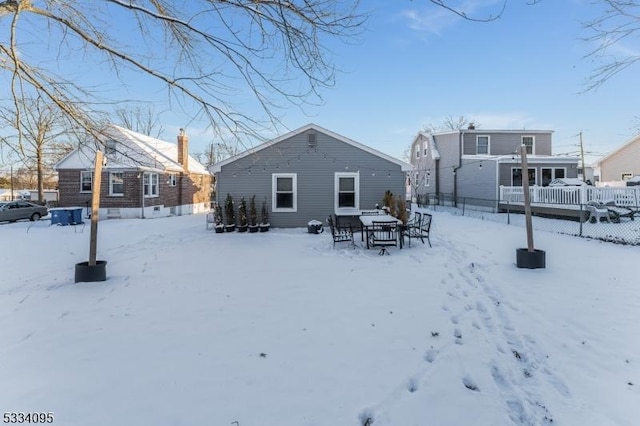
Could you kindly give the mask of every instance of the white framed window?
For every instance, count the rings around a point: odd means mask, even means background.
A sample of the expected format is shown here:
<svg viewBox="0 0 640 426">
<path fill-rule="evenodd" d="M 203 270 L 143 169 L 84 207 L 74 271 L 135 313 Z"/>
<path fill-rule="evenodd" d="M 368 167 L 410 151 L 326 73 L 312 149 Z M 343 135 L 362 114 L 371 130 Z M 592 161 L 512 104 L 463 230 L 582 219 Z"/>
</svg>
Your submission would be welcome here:
<svg viewBox="0 0 640 426">
<path fill-rule="evenodd" d="M 169 186 L 176 186 L 177 180 L 177 175 L 175 174 L 170 174 L 167 182 Z"/>
<path fill-rule="evenodd" d="M 420 144 L 417 144 L 415 150 L 415 154 L 416 158 L 420 158 L 421 149 Z"/>
<path fill-rule="evenodd" d="M 156 173 L 144 173 L 143 178 L 143 193 L 146 198 L 157 197 L 159 196 L 159 184 L 158 186 L 159 179 L 159 175 Z"/>
<path fill-rule="evenodd" d="M 272 174 L 272 210 L 275 212 L 297 212 L 297 174 L 293 173 L 278 173 L 276 174 Z"/>
<path fill-rule="evenodd" d="M 566 168 L 541 168 L 541 186 L 548 186 L 551 181 L 555 179 L 561 179 L 566 177 Z"/>
<path fill-rule="evenodd" d="M 633 177 L 633 173 L 629 172 L 625 172 L 621 174 L 621 180 L 626 181 L 632 178 Z"/>
<path fill-rule="evenodd" d="M 124 174 L 121 172 L 111 172 L 109 175 L 109 196 L 124 196 Z"/>
<path fill-rule="evenodd" d="M 535 138 L 534 136 L 522 136 L 522 144 L 526 146 L 526 150 L 527 154 L 529 154 L 533 155 L 534 152 Z"/>
<path fill-rule="evenodd" d="M 81 171 L 80 173 L 80 177 L 81 185 L 80 192 L 92 192 L 93 171 Z"/>
<path fill-rule="evenodd" d="M 359 210 L 359 172 L 344 173 L 335 173 L 335 199 L 334 199 L 336 211 L 338 212 L 342 209 L 346 209 L 350 210 L 354 209 Z"/>
<path fill-rule="evenodd" d="M 430 179 L 431 175 L 429 170 L 427 171 L 426 171 L 424 179 L 424 186 L 428 187 L 429 185 L 430 187 Z"/>
<path fill-rule="evenodd" d="M 115 155 L 117 151 L 116 147 L 117 143 L 115 140 L 107 140 L 105 143 L 105 155 L 110 156 L 111 156 Z"/>
<path fill-rule="evenodd" d="M 490 137 L 487 135 L 478 135 L 476 138 L 476 154 L 484 154 L 488 155 L 490 151 L 489 147 L 490 143 Z"/>
<path fill-rule="evenodd" d="M 522 172 L 522 168 L 512 168 L 512 186 L 522 186 L 523 182 Z M 529 185 L 532 186 L 536 184 L 536 168 L 528 168 L 528 175 Z"/>
</svg>

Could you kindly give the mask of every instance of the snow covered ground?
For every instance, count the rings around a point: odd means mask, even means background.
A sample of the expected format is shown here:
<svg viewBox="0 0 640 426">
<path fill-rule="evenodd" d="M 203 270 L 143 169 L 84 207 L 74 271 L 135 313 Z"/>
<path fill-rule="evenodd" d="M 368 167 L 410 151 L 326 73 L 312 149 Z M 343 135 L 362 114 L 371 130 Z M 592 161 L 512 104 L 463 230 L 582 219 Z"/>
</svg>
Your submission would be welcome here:
<svg viewBox="0 0 640 426">
<path fill-rule="evenodd" d="M 259 234 L 217 234 L 205 230 L 205 215 L 146 220 L 114 220 L 99 222 L 98 258 L 107 260 L 107 282 L 74 284 L 74 264 L 88 260 L 89 227 L 62 227 L 28 221 L 0 226 L 0 412 L 53 412 L 57 426 L 148 425 L 328 426 L 347 425 L 638 425 L 640 417 L 640 292 L 638 267 L 640 249 L 541 231 L 534 233 L 535 246 L 547 252 L 547 269 L 527 270 L 515 268 L 515 248 L 526 247 L 526 234 L 522 227 L 434 212 L 431 248 L 413 240 L 412 248 L 392 249 L 390 256 L 342 243 L 334 248 L 329 234 L 309 235 L 305 229 L 277 230 Z"/>
</svg>

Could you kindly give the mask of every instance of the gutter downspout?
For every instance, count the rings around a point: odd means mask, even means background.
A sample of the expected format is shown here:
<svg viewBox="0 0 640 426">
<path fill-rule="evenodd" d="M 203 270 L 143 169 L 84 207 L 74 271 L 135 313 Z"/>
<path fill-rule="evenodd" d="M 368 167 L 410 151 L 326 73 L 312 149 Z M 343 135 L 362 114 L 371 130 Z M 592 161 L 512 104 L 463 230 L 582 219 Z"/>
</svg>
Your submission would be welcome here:
<svg viewBox="0 0 640 426">
<path fill-rule="evenodd" d="M 460 130 L 459 146 L 458 165 L 453 167 L 454 179 L 453 183 L 454 185 L 453 191 L 454 201 L 454 207 L 457 207 L 457 170 L 461 168 L 462 164 L 463 145 L 465 130 Z"/>
</svg>

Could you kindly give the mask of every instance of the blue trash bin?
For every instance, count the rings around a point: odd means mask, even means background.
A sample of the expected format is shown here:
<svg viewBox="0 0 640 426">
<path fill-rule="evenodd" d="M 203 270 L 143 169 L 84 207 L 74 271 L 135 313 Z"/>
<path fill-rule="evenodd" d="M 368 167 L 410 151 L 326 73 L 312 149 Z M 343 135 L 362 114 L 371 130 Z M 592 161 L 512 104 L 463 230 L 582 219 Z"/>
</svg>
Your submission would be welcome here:
<svg viewBox="0 0 640 426">
<path fill-rule="evenodd" d="M 77 224 L 81 224 L 82 222 L 82 208 L 76 208 L 72 209 L 69 209 L 69 223 L 74 225 Z"/>
<path fill-rule="evenodd" d="M 54 225 L 54 224 L 61 225 L 68 225 L 69 223 L 69 213 L 67 210 L 63 209 L 52 209 L 51 211 L 50 209 L 51 219 L 51 224 Z"/>
</svg>

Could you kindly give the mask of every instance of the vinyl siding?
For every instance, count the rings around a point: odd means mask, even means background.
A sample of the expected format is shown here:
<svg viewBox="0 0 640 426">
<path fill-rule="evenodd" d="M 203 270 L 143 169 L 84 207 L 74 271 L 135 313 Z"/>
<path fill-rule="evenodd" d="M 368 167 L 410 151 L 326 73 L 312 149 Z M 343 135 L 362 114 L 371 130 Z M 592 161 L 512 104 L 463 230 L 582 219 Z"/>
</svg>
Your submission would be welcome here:
<svg viewBox="0 0 640 426">
<path fill-rule="evenodd" d="M 529 163 L 528 168 L 536 168 L 536 184 L 541 186 L 541 176 L 542 168 L 564 168 L 566 173 L 566 178 L 577 178 L 577 169 L 575 163 L 554 163 Z M 499 173 L 499 185 L 506 186 L 512 186 L 511 178 L 512 168 L 521 168 L 521 163 L 515 159 L 512 163 L 506 163 L 500 164 Z"/>
<path fill-rule="evenodd" d="M 465 198 L 474 199 L 469 201 L 492 200 L 497 200 L 497 182 L 496 184 L 497 175 L 496 171 L 497 163 L 493 160 L 477 161 L 479 160 L 462 160 L 462 166 L 456 171 L 458 183 L 457 194 L 458 199 Z M 475 201 L 470 204 L 480 204 Z"/>
<path fill-rule="evenodd" d="M 262 203 L 266 200 L 270 213 L 270 222 L 273 227 L 306 227 L 308 221 L 314 219 L 324 222 L 327 217 L 335 212 L 334 191 L 335 172 L 359 172 L 359 209 L 370 209 L 381 203 L 385 190 L 390 190 L 396 195 L 405 196 L 405 174 L 399 165 L 336 139 L 315 130 L 316 136 L 316 149 L 307 146 L 307 132 L 297 134 L 276 144 L 223 166 L 217 176 L 217 198 L 222 206 L 227 194 L 233 196 L 236 209 L 242 196 L 248 201 L 255 194 L 259 222 Z M 297 212 L 273 212 L 271 204 L 272 200 L 272 173 L 297 173 Z"/>
<path fill-rule="evenodd" d="M 476 144 L 477 136 L 481 135 L 485 135 L 489 136 L 490 143 L 489 148 L 489 155 L 510 155 L 518 151 L 522 140 L 522 136 L 534 136 L 534 155 L 552 155 L 551 132 L 545 132 L 541 133 L 535 132 L 527 132 L 517 133 L 511 132 L 507 133 L 493 132 L 483 132 L 480 130 L 473 131 L 463 131 L 463 155 L 476 155 Z"/>
<path fill-rule="evenodd" d="M 610 156 L 600 163 L 600 180 L 603 182 L 618 181 L 622 180 L 622 173 L 631 173 L 634 175 L 640 175 L 640 138 L 634 142 L 621 149 Z"/>
<path fill-rule="evenodd" d="M 454 191 L 454 167 L 458 167 L 458 162 L 460 149 L 459 134 L 457 133 L 450 133 L 452 134 L 434 135 L 441 157 L 438 168 L 439 192 L 445 194 L 452 194 Z"/>
</svg>

